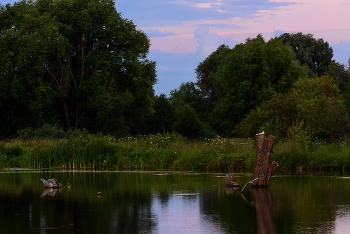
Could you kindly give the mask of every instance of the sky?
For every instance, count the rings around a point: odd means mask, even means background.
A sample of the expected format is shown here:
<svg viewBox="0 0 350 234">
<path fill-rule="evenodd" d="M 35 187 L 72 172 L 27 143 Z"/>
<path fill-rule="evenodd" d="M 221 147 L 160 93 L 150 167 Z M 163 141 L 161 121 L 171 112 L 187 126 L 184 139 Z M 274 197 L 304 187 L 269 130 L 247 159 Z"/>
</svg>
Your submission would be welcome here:
<svg viewBox="0 0 350 234">
<path fill-rule="evenodd" d="M 195 67 L 220 46 L 225 44 L 232 48 L 237 44 L 244 43 L 246 39 L 256 37 L 260 32 L 266 41 L 283 33 L 295 33 L 299 32 L 313 34 L 316 39 L 322 38 L 329 43 L 333 49 L 334 55 L 333 59 L 347 65 L 350 57 L 350 0 L 334 0 L 330 1 L 320 0 L 127 0 L 115 0 L 117 12 L 121 12 L 123 17 L 132 20 L 139 30 L 143 30 L 150 39 L 151 45 L 148 59 L 156 62 L 158 83 L 154 87 L 156 95 L 163 93 L 169 95 L 170 91 L 176 89 L 184 82 L 196 81 Z M 13 3 L 13 0 L 0 0 L 1 4 Z"/>
</svg>

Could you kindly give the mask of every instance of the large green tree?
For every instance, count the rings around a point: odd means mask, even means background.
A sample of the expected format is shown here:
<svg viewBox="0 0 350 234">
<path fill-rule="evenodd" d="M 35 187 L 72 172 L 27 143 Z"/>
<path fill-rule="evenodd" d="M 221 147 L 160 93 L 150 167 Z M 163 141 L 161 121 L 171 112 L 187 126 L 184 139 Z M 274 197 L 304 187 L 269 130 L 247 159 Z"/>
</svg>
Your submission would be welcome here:
<svg viewBox="0 0 350 234">
<path fill-rule="evenodd" d="M 274 95 L 271 100 L 264 102 L 248 114 L 241 123 L 236 126 L 235 132 L 242 136 L 251 137 L 255 135 L 258 130 L 268 131 L 276 127 L 281 137 L 288 137 L 288 133 L 298 124 L 303 130 L 308 132 L 310 136 L 319 138 L 330 139 L 343 137 L 349 133 L 349 120 L 342 101 L 339 88 L 332 77 L 326 75 L 321 77 L 305 78 L 301 78 L 295 82 L 291 91 L 287 93 Z"/>
<path fill-rule="evenodd" d="M 83 127 L 93 131 L 100 131 L 118 133 L 125 132 L 137 122 L 141 121 L 144 116 L 152 113 L 152 98 L 154 94 L 153 86 L 156 82 L 155 63 L 146 59 L 150 45 L 149 40 L 144 33 L 136 28 L 132 21 L 123 18 L 116 10 L 114 0 L 48 0 L 24 1 L 0 7 L 0 65 L 1 69 L 0 80 L 0 106 L 2 115 L 1 123 L 10 127 L 3 134 L 8 135 L 18 128 L 41 125 L 45 123 L 56 124 L 70 128 L 78 128 Z"/>
<path fill-rule="evenodd" d="M 236 45 L 233 49 L 227 50 L 227 48 L 222 46 L 199 65 L 196 71 L 199 86 L 204 94 L 203 97 L 209 97 L 213 103 L 213 109 L 210 115 L 211 124 L 218 133 L 227 136 L 231 135 L 235 125 L 239 123 L 249 111 L 257 106 L 264 101 L 268 100 L 277 92 L 282 93 L 287 92 L 298 77 L 305 76 L 305 70 L 295 58 L 295 55 L 289 46 L 283 44 L 281 40 L 274 38 L 266 42 L 260 34 L 255 38 L 249 39 L 244 43 Z"/>
<path fill-rule="evenodd" d="M 288 33 L 285 33 L 277 37 L 282 40 L 284 44 L 289 44 L 294 52 L 296 56 L 296 58 L 300 61 L 301 65 L 304 65 L 308 67 L 310 75 L 315 74 L 320 76 L 326 72 L 331 64 L 333 55 L 333 49 L 329 46 L 328 42 L 324 42 L 322 38 L 318 39 L 313 38 L 313 34 L 304 34 L 300 32 L 292 34 Z"/>
</svg>

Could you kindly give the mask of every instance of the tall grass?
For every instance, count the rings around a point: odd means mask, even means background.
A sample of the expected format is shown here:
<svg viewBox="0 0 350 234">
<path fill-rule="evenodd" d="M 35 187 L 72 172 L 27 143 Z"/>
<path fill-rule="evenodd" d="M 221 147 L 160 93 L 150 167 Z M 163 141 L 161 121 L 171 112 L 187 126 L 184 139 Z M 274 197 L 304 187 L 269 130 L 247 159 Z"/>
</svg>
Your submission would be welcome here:
<svg viewBox="0 0 350 234">
<path fill-rule="evenodd" d="M 164 169 L 215 171 L 252 171 L 255 161 L 255 143 L 253 139 L 230 139 L 218 137 L 199 141 L 190 141 L 176 133 L 142 135 L 135 137 L 130 137 L 117 139 L 111 136 L 83 134 L 78 136 L 71 136 L 65 139 L 53 140 L 14 140 L 6 142 L 0 142 L 0 168 L 18 167 L 31 168 L 100 169 L 142 169 L 147 170 Z M 289 141 L 278 143 L 274 148 L 272 159 L 280 164 L 280 170 L 293 171 L 297 170 L 350 171 L 350 140 L 345 140 L 338 142 L 329 143 L 318 141 L 297 142 Z"/>
<path fill-rule="evenodd" d="M 289 142 L 284 142 L 276 147 L 275 148 L 275 152 L 273 155 L 273 159 L 279 163 L 281 167 L 287 170 L 309 170 L 316 171 L 314 170 L 325 171 L 350 171 L 350 142 L 346 139 L 341 141 L 335 142 L 325 142 L 317 140 L 315 141 L 309 141 L 301 143 Z"/>
</svg>

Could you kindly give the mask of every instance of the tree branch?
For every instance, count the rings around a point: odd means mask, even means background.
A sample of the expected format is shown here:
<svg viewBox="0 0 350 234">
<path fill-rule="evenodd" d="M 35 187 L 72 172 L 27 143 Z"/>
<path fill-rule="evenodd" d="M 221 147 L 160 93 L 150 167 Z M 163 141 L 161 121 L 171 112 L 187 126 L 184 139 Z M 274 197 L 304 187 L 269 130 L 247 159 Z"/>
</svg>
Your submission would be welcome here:
<svg viewBox="0 0 350 234">
<path fill-rule="evenodd" d="M 258 177 L 256 178 L 251 181 L 247 182 L 240 192 L 241 193 L 242 193 L 247 184 L 252 183 L 260 177 Z"/>
<path fill-rule="evenodd" d="M 100 45 L 99 45 L 93 49 L 86 57 L 84 60 L 88 58 L 96 49 L 100 47 Z"/>
<path fill-rule="evenodd" d="M 85 113 L 89 107 L 88 104 L 88 100 L 89 100 L 87 96 L 87 107 L 86 108 L 83 112 L 78 121 L 78 123 L 79 123 L 82 117 Z"/>
<path fill-rule="evenodd" d="M 61 74 L 60 83 L 62 87 L 62 81 L 64 76 L 63 67 L 60 59 L 58 59 L 60 64 Z"/>
<path fill-rule="evenodd" d="M 51 75 L 52 78 L 50 78 L 50 76 L 46 75 L 50 80 L 56 88 L 56 90 L 60 90 L 62 94 L 64 94 L 65 97 L 67 98 L 67 97 L 66 93 L 64 93 L 61 86 L 56 78 L 50 70 L 44 66 L 45 70 Z"/>
</svg>

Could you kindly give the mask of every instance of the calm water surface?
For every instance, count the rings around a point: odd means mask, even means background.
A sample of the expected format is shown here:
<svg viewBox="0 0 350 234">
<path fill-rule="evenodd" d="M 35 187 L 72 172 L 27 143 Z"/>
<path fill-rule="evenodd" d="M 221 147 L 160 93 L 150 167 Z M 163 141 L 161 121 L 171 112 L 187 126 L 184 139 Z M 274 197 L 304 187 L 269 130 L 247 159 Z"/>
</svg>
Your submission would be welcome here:
<svg viewBox="0 0 350 234">
<path fill-rule="evenodd" d="M 224 183 L 224 174 L 218 173 L 174 172 L 70 171 L 13 170 L 0 173 L 0 233 L 350 233 L 350 177 L 343 175 L 304 174 L 300 175 L 277 175 L 271 179 L 269 189 L 253 189 L 248 185 L 241 195 L 236 190 L 225 188 Z M 56 178 L 60 184 L 59 190 L 46 190 L 39 178 Z M 252 179 L 252 174 L 236 174 L 236 181 L 243 185 Z M 97 192 L 103 192 L 103 197 L 96 196 Z"/>
</svg>

